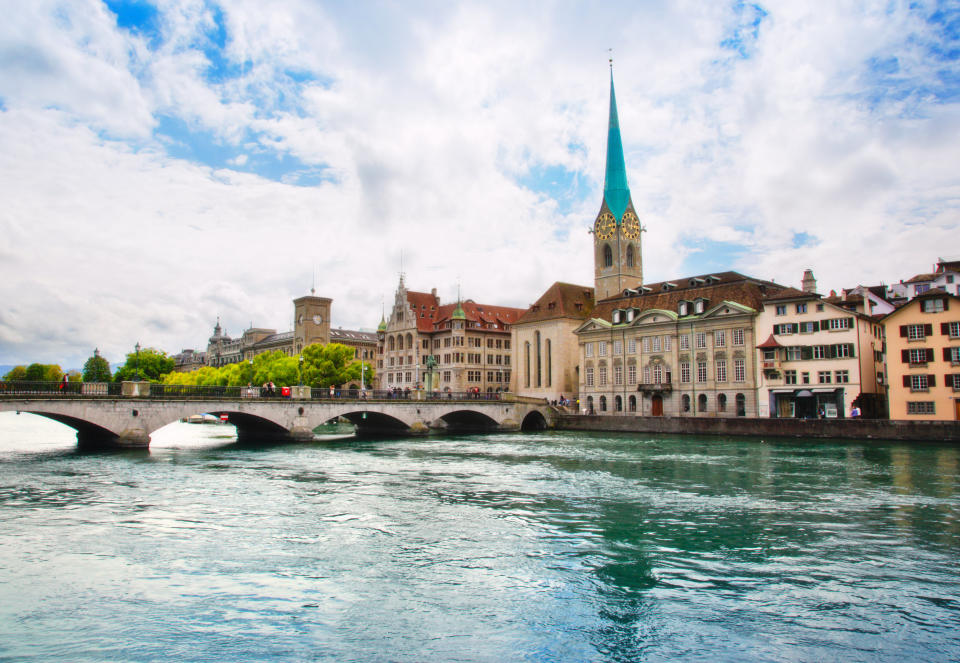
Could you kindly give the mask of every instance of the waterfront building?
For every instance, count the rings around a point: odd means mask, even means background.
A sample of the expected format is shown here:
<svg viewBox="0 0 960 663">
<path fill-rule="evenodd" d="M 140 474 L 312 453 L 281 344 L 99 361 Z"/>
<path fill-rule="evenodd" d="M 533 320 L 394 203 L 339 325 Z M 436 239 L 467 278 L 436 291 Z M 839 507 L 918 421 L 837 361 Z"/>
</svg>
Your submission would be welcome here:
<svg viewBox="0 0 960 663">
<path fill-rule="evenodd" d="M 947 260 L 939 257 L 933 272 L 918 274 L 909 279 L 891 285 L 890 289 L 894 297 L 904 300 L 908 300 L 935 288 L 939 288 L 950 294 L 960 295 L 960 260 Z"/>
<path fill-rule="evenodd" d="M 381 389 L 426 389 L 430 391 L 498 393 L 509 389 L 512 369 L 511 327 L 523 313 L 523 309 L 477 303 L 470 299 L 442 305 L 435 289 L 428 293 L 408 290 L 401 275 L 390 316 L 383 319 L 378 329 L 377 387 Z"/>
<path fill-rule="evenodd" d="M 909 302 L 884 318 L 883 323 L 886 330 L 889 384 L 889 410 L 891 419 L 920 420 L 960 420 L 960 298 L 940 287 L 920 292 Z"/>
<path fill-rule="evenodd" d="M 580 348 L 580 407 L 586 413 L 637 416 L 682 416 L 741 417 L 757 415 L 754 324 L 764 296 L 781 292 L 785 287 L 732 272 L 723 272 L 625 288 L 621 295 L 597 302 L 590 319 L 576 330 Z"/>
<path fill-rule="evenodd" d="M 557 282 L 550 286 L 539 299 L 524 312 L 512 327 L 511 339 L 516 358 L 511 391 L 521 396 L 544 398 L 550 401 L 575 399 L 579 386 L 579 346 L 575 330 L 589 318 L 594 306 L 594 290 L 589 287 Z"/>
<path fill-rule="evenodd" d="M 815 292 L 787 288 L 764 296 L 756 321 L 757 339 L 764 339 L 757 347 L 758 416 L 810 418 L 816 417 L 841 418 L 848 416 L 853 405 L 860 407 L 862 416 L 885 417 L 884 352 L 883 326 L 878 319 L 828 301 Z"/>
</svg>

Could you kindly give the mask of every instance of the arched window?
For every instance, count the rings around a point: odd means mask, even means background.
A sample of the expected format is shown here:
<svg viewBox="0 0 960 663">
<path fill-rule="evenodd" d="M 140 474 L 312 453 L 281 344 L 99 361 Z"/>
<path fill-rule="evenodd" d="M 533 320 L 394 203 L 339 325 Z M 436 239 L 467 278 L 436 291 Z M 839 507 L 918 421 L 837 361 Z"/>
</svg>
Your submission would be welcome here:
<svg viewBox="0 0 960 663">
<path fill-rule="evenodd" d="M 530 386 L 530 343 L 528 340 L 524 345 L 524 363 L 525 385 L 528 389 Z"/>
<path fill-rule="evenodd" d="M 594 414 L 594 400 L 592 395 L 587 397 L 587 414 Z"/>
<path fill-rule="evenodd" d="M 698 397 L 698 411 L 702 413 L 707 411 L 707 396 L 704 394 L 700 394 Z"/>
<path fill-rule="evenodd" d="M 628 399 L 628 410 L 631 412 L 637 412 L 637 401 L 635 395 L 631 395 Z"/>
<path fill-rule="evenodd" d="M 745 395 L 741 393 L 737 393 L 735 398 L 736 408 L 736 416 L 741 417 L 746 416 L 745 399 Z"/>
<path fill-rule="evenodd" d="M 604 267 L 611 267 L 613 264 L 613 257 L 612 250 L 609 244 L 605 244 L 603 251 L 604 263 Z"/>
<path fill-rule="evenodd" d="M 600 396 L 599 403 L 599 408 L 601 412 L 605 412 L 607 408 L 607 404 L 606 397 L 604 396 Z"/>
<path fill-rule="evenodd" d="M 618 394 L 615 398 L 615 411 L 620 413 L 623 409 L 622 397 Z"/>
<path fill-rule="evenodd" d="M 399 335 L 395 338 L 397 338 L 397 349 L 399 350 L 403 350 L 404 348 L 403 335 Z"/>
<path fill-rule="evenodd" d="M 391 337 L 388 337 L 388 351 L 394 351 L 395 349 L 395 340 L 393 336 L 389 336 Z"/>
<path fill-rule="evenodd" d="M 535 352 L 536 374 L 536 380 L 535 378 L 536 387 L 542 387 L 542 350 L 541 335 L 539 331 L 535 331 Z"/>
<path fill-rule="evenodd" d="M 690 396 L 685 393 L 682 397 L 682 412 L 689 412 L 691 403 Z"/>
<path fill-rule="evenodd" d="M 718 412 L 725 412 L 726 410 L 727 398 L 726 394 L 720 393 L 717 398 L 717 408 Z"/>
<path fill-rule="evenodd" d="M 634 250 L 633 245 L 628 245 L 626 253 L 626 267 L 634 267 Z"/>
<path fill-rule="evenodd" d="M 551 339 L 546 339 L 546 363 L 545 367 L 546 379 L 546 387 L 552 387 L 552 354 Z"/>
<path fill-rule="evenodd" d="M 414 347 L 412 334 L 408 333 L 406 337 L 406 345 L 407 349 L 413 349 Z"/>
</svg>

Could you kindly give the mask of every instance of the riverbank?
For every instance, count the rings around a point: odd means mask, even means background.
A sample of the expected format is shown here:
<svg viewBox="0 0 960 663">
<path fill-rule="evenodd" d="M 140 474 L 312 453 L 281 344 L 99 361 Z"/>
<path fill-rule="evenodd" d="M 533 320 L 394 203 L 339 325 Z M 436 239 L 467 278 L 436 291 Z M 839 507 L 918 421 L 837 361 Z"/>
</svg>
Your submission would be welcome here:
<svg viewBox="0 0 960 663">
<path fill-rule="evenodd" d="M 761 418 L 653 417 L 578 415 L 558 414 L 554 426 L 560 430 L 674 434 L 839 439 L 944 442 L 960 442 L 960 422 L 899 421 L 864 419 L 818 419 L 814 420 Z"/>
</svg>

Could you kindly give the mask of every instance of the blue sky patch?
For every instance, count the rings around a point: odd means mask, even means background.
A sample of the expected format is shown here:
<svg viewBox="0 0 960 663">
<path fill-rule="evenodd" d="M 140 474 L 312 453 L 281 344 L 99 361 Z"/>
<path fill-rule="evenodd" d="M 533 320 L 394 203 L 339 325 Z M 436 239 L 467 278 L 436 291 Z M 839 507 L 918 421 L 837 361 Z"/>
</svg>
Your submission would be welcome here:
<svg viewBox="0 0 960 663">
<path fill-rule="evenodd" d="M 792 234 L 791 244 L 793 248 L 798 248 L 815 246 L 818 242 L 818 238 L 805 232 L 796 232 Z"/>
<path fill-rule="evenodd" d="M 730 271 L 748 252 L 748 248 L 739 242 L 725 242 L 709 240 L 698 240 L 687 244 L 690 251 L 686 257 L 681 268 L 681 273 L 694 275 Z M 760 274 L 756 276 L 763 278 Z"/>
<path fill-rule="evenodd" d="M 564 215 L 570 213 L 574 207 L 585 199 L 588 194 L 592 193 L 591 187 L 584 182 L 580 173 L 568 170 L 562 166 L 538 164 L 532 167 L 527 174 L 517 180 L 523 187 L 556 201 L 559 213 Z"/>
<path fill-rule="evenodd" d="M 721 48 L 732 52 L 742 59 L 748 59 L 753 55 L 759 35 L 761 22 L 769 15 L 759 4 L 738 1 L 732 7 L 735 21 L 727 36 L 720 43 Z"/>
</svg>

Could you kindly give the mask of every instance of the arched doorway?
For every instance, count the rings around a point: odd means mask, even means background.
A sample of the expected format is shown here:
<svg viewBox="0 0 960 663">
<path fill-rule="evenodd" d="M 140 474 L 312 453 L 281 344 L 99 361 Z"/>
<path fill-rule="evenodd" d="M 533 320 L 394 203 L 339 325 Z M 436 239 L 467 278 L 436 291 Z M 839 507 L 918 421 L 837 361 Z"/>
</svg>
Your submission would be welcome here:
<svg viewBox="0 0 960 663">
<path fill-rule="evenodd" d="M 652 404 L 651 415 L 659 417 L 659 416 L 663 416 L 663 400 L 661 394 L 655 394 L 652 398 Z"/>
</svg>

